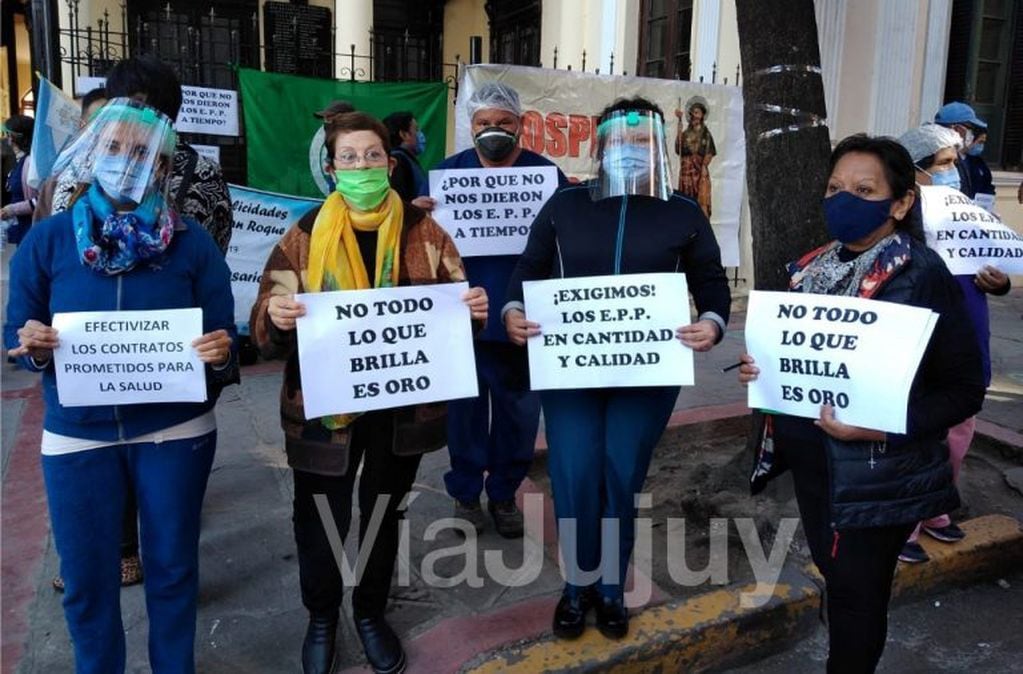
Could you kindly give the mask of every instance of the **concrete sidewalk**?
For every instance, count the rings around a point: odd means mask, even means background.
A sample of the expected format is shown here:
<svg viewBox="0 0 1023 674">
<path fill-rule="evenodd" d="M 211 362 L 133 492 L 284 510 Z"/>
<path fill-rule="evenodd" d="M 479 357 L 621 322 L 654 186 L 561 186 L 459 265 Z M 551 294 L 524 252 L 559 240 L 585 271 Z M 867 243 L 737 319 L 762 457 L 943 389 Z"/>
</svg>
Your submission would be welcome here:
<svg viewBox="0 0 1023 674">
<path fill-rule="evenodd" d="M 681 615 L 720 626 L 705 635 L 718 644 L 760 621 L 775 635 L 813 620 L 818 591 L 805 569 L 787 569 L 771 612 L 744 619 L 731 605 L 736 588 L 705 586 L 681 598 L 674 588 L 652 587 L 648 611 L 638 611 L 630 641 L 639 641 L 638 650 L 607 655 L 608 644 L 593 632 L 574 644 L 558 644 L 547 639 L 552 611 L 562 585 L 556 559 L 553 507 L 545 491 L 542 460 L 520 491 L 520 499 L 543 508 L 525 541 L 505 541 L 488 528 L 472 551 L 453 530 L 436 524 L 452 512 L 441 478 L 449 465 L 444 450 L 424 457 L 408 517 L 407 562 L 399 571 L 388 618 L 403 637 L 410 656 L 409 672 L 510 671 L 516 662 L 558 662 L 555 668 L 603 670 L 649 653 L 696 647 Z M 278 364 L 261 364 L 243 370 L 243 384 L 226 390 L 217 408 L 220 441 L 205 503 L 201 548 L 202 572 L 197 648 L 198 667 L 205 672 L 297 672 L 306 616 L 299 599 L 298 572 L 291 527 L 292 477 L 285 464 L 276 406 L 281 373 Z M 46 515 L 38 457 L 42 405 L 36 377 L 3 366 L 3 672 L 45 673 L 72 670 L 70 647 L 58 596 L 49 585 L 58 568 Z M 1020 327 L 1023 292 L 1017 288 L 1006 298 L 991 298 L 995 378 L 978 428 L 1012 451 L 1023 452 L 1023 352 Z M 745 394 L 732 373 L 722 374 L 720 368 L 736 361 L 743 348 L 741 298 L 729 335 L 711 354 L 697 354 L 697 386 L 680 394 L 674 424 L 703 424 L 745 413 Z M 121 592 L 130 672 L 147 672 L 145 604 L 141 586 Z M 348 618 L 342 620 L 343 667 L 366 672 L 357 637 Z M 525 569 L 504 585 L 490 579 L 497 554 L 506 567 Z M 991 524 L 1005 545 L 1021 550 L 1008 519 Z M 923 590 L 945 582 L 936 570 L 930 580 L 900 581 Z M 686 663 L 709 668 L 721 664 L 698 652 Z M 982 550 L 969 560 L 956 562 L 981 568 L 989 556 Z M 540 647 L 555 660 L 531 659 Z M 755 645 L 739 639 L 732 650 Z M 749 499 L 748 512 L 755 513 L 756 502 Z M 681 660 L 657 660 L 668 667 Z M 355 547 L 349 542 L 348 555 L 354 559 Z"/>
</svg>

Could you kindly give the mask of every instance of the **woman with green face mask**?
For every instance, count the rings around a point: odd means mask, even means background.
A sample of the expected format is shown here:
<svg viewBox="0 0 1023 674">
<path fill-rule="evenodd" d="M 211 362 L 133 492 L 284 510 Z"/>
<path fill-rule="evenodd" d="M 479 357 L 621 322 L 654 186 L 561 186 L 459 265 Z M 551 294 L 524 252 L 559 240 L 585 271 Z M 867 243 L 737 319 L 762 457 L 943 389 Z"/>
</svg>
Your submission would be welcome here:
<svg viewBox="0 0 1023 674">
<path fill-rule="evenodd" d="M 396 161 L 389 154 L 387 129 L 377 119 L 357 111 L 334 116 L 326 122 L 326 145 L 337 186 L 321 207 L 307 214 L 284 235 L 267 262 L 250 324 L 253 340 L 266 357 L 287 360 L 280 400 L 288 463 L 293 469 L 295 491 L 293 520 L 298 553 L 302 599 L 311 616 L 302 651 L 303 672 L 329 672 L 336 655 L 335 640 L 343 592 L 342 579 L 313 497 L 325 493 L 341 538 L 346 535 L 351 518 L 353 485 L 361 462 L 362 468 L 359 490 L 360 538 L 371 546 L 365 570 L 353 592 L 354 619 L 367 659 L 375 672 L 396 673 L 405 670 L 405 656 L 398 638 L 383 617 L 397 553 L 402 501 L 411 488 L 422 454 L 443 447 L 446 441 L 446 409 L 443 403 L 311 419 L 305 419 L 295 332 L 296 319 L 306 312 L 294 293 L 362 289 L 465 281 L 463 263 L 449 235 L 424 211 L 404 201 L 389 187 L 388 176 Z M 482 288 L 471 288 L 464 297 L 476 328 L 487 318 L 488 300 Z M 387 510 L 375 531 L 367 531 L 378 497 Z"/>
</svg>

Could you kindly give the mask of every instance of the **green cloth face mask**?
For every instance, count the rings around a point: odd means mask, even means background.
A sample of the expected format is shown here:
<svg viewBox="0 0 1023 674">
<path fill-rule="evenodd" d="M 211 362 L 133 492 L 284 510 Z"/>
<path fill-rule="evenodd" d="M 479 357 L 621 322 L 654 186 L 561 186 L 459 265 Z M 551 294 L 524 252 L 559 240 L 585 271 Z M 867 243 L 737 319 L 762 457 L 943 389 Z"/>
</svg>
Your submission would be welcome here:
<svg viewBox="0 0 1023 674">
<path fill-rule="evenodd" d="M 372 210 L 379 206 L 387 196 L 390 188 L 388 170 L 386 166 L 362 169 L 347 169 L 335 171 L 336 189 L 348 202 L 358 210 L 367 211 Z"/>
</svg>

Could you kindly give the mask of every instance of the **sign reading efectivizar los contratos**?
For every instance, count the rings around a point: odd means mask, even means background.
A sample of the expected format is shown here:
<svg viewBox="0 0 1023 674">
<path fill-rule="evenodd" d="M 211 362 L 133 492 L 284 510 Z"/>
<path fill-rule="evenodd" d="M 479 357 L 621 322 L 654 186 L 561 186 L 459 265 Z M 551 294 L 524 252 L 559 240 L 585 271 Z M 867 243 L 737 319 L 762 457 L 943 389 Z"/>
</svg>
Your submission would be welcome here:
<svg viewBox="0 0 1023 674">
<path fill-rule="evenodd" d="M 64 407 L 174 402 L 202 402 L 206 400 L 205 367 L 190 342 L 202 335 L 202 309 L 194 308 L 150 311 L 88 312 L 56 313 L 51 324 L 58 331 L 59 347 L 53 352 L 60 404 Z"/>
</svg>

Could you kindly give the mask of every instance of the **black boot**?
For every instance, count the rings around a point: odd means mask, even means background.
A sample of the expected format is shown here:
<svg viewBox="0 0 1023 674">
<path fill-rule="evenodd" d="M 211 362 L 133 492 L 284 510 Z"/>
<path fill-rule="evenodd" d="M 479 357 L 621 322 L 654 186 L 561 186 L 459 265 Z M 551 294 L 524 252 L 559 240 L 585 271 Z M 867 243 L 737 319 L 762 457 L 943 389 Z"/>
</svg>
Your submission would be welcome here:
<svg viewBox="0 0 1023 674">
<path fill-rule="evenodd" d="M 337 653 L 335 649 L 338 620 L 337 616 L 324 618 L 311 616 L 305 637 L 302 650 L 302 664 L 304 674 L 330 674 L 335 670 Z"/>
<path fill-rule="evenodd" d="M 627 609 L 624 605 L 622 598 L 611 599 L 601 596 L 597 607 L 597 625 L 600 632 L 607 638 L 616 640 L 625 637 L 628 632 L 629 617 Z"/>
<path fill-rule="evenodd" d="M 561 639 L 574 639 L 579 637 L 585 629 L 587 612 L 594 604 L 595 596 L 592 588 L 586 588 L 579 591 L 573 596 L 566 591 L 558 602 L 554 615 L 552 625 L 552 630 L 555 636 Z"/>
<path fill-rule="evenodd" d="M 355 617 L 355 627 L 362 642 L 367 660 L 376 674 L 398 674 L 404 671 L 407 663 L 405 653 L 397 636 L 384 618 L 380 617 Z"/>
</svg>

